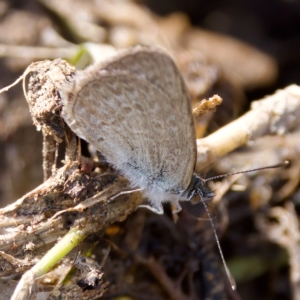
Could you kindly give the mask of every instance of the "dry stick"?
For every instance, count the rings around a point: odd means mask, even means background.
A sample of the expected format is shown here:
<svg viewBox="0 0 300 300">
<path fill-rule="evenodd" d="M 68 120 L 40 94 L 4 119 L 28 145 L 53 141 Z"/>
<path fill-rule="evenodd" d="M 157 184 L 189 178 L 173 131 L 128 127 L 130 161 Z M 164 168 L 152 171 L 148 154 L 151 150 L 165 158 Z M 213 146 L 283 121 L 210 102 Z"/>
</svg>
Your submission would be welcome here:
<svg viewBox="0 0 300 300">
<path fill-rule="evenodd" d="M 10 57 L 27 58 L 33 60 L 45 59 L 45 58 L 49 59 L 62 58 L 68 58 L 74 56 L 78 51 L 78 46 L 69 47 L 63 48 L 40 47 L 20 46 L 0 44 L 0 57 Z"/>
<path fill-rule="evenodd" d="M 217 106 L 221 104 L 222 104 L 223 99 L 218 95 L 213 95 L 215 96 L 211 97 L 207 100 L 208 99 L 203 99 L 197 107 L 193 109 L 193 115 L 195 119 L 199 119 L 200 118 L 205 114 L 209 112 L 215 112 Z"/>
<path fill-rule="evenodd" d="M 213 164 L 219 158 L 250 141 L 267 134 L 282 134 L 300 126 L 300 87 L 296 85 L 292 85 L 284 89 L 278 91 L 273 95 L 269 96 L 263 100 L 257 101 L 252 104 L 252 110 L 242 116 L 238 119 L 223 127 L 214 133 L 207 137 L 197 141 L 197 170 L 204 170 Z"/>
<path fill-rule="evenodd" d="M 76 211 L 81 212 L 80 217 L 81 219 L 77 221 L 75 226 L 33 267 L 23 275 L 12 297 L 15 300 L 24 300 L 29 298 L 35 291 L 35 283 L 38 278 L 45 274 L 56 264 L 90 234 L 105 228 L 115 222 L 124 220 L 128 215 L 132 213 L 139 204 L 141 204 L 141 197 L 138 195 L 133 203 L 128 196 L 127 201 L 124 197 L 119 203 L 112 201 L 117 197 L 138 191 L 136 190 L 125 191 L 117 193 L 124 187 L 124 181 L 119 180 L 116 184 L 109 187 L 91 198 L 87 199 L 73 209 L 63 211 L 62 213 L 67 213 L 70 211 Z M 46 222 L 52 223 L 60 214 L 57 214 Z M 92 220 L 91 215 L 88 215 L 89 207 L 91 212 L 95 219 L 95 213 L 97 219 Z M 98 208 L 98 215 L 96 205 Z"/>
<path fill-rule="evenodd" d="M 56 165 L 56 160 L 58 149 L 58 145 L 53 136 L 47 135 L 43 130 L 43 151 L 42 149 L 43 157 L 43 177 L 45 182 L 50 176 L 54 174 Z"/>
<path fill-rule="evenodd" d="M 299 260 L 300 246 L 299 221 L 295 207 L 292 202 L 288 202 L 284 207 L 272 207 L 269 213 L 268 218 L 262 216 L 256 220 L 257 227 L 261 230 L 261 232 L 269 238 L 272 242 L 276 243 L 285 249 L 289 253 L 290 278 L 292 293 L 293 294 L 292 299 L 296 300 L 300 300 L 300 280 L 299 276 L 300 270 L 300 264 Z M 270 218 L 272 220 L 276 220 L 276 222 L 270 222 Z"/>
<path fill-rule="evenodd" d="M 47 180 L 50 176 L 55 174 L 58 154 L 58 144 L 62 142 L 63 135 L 66 137 L 67 144 L 65 156 L 65 161 L 72 161 L 76 159 L 76 136 L 68 127 L 64 125 L 63 120 L 59 116 L 60 103 L 59 100 L 59 93 L 58 91 L 61 87 L 75 71 L 75 68 L 70 66 L 68 63 L 60 59 L 53 61 L 45 61 L 33 63 L 28 67 L 24 73 L 23 87 L 23 91 L 28 104 L 33 121 L 38 130 L 42 129 L 42 133 L 44 138 L 43 147 L 43 162 L 44 180 Z M 26 78 L 28 74 L 28 92 L 26 88 Z"/>
</svg>

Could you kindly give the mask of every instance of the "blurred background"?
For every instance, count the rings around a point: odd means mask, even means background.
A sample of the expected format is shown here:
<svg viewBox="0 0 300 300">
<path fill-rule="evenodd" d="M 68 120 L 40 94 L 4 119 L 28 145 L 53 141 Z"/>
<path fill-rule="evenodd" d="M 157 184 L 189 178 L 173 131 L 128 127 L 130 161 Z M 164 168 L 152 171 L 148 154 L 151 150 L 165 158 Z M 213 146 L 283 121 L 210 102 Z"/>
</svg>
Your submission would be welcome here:
<svg viewBox="0 0 300 300">
<path fill-rule="evenodd" d="M 0 5 L 0 88 L 7 86 L 20 76 L 31 62 L 47 59 L 63 58 L 80 70 L 88 65 L 102 60 L 109 55 L 113 49 L 120 49 L 139 44 L 151 44 L 160 45 L 167 49 L 176 62 L 187 84 L 194 106 L 203 98 L 218 94 L 225 100 L 216 113 L 207 116 L 197 124 L 197 137 L 200 138 L 216 130 L 249 110 L 251 103 L 291 84 L 300 84 L 300 2 L 295 0 L 285 1 L 232 0 L 212 1 L 182 0 L 109 1 L 49 0 L 7 1 L 1 0 Z M 287 215 L 291 212 L 296 218 L 291 226 L 295 226 L 297 234 L 292 238 L 294 249 L 298 249 L 297 212 L 300 194 L 298 188 L 299 174 L 297 162 L 297 145 L 284 145 L 278 136 L 277 141 L 264 139 L 256 148 L 241 151 L 214 167 L 212 174 L 244 169 L 245 161 L 252 161 L 254 166 L 268 165 L 268 154 L 261 155 L 262 151 L 271 151 L 278 145 L 279 151 L 288 151 L 296 162 L 292 173 L 288 174 L 281 170 L 273 173 L 267 178 L 260 176 L 241 182 L 246 188 L 241 192 L 231 192 L 223 199 L 229 206 L 221 231 L 223 250 L 234 275 L 238 282 L 238 294 L 226 290 L 210 299 L 225 299 L 225 295 L 232 299 L 300 299 L 296 291 L 300 281 L 291 281 L 290 262 L 291 248 L 286 248 L 263 233 L 269 228 L 261 219 L 261 214 L 267 213 L 271 207 L 279 205 Z M 22 89 L 20 84 L 0 96 L 0 207 L 11 203 L 43 182 L 42 161 L 42 136 L 33 125 Z M 162 247 L 165 256 L 168 249 L 177 252 L 168 243 L 164 244 L 168 229 L 157 226 L 167 225 L 159 217 L 143 212 L 143 224 L 148 237 L 147 246 L 161 255 L 158 245 Z M 143 284 L 149 288 L 153 280 L 143 274 L 144 283 L 129 282 L 134 287 L 130 293 L 115 293 L 119 296 L 127 294 L 126 299 L 174 299 L 168 294 L 156 287 L 147 295 L 141 294 Z M 197 280 L 202 276 L 197 268 L 190 280 L 194 281 L 194 292 L 184 290 L 190 299 L 208 299 Z M 119 227 L 128 229 L 139 218 L 135 216 Z M 168 275 L 172 278 L 173 266 L 169 260 Z M 178 226 L 195 225 L 181 221 Z M 286 203 L 293 203 L 293 207 L 285 208 Z M 184 253 L 183 248 L 177 253 Z M 195 236 L 191 235 L 190 243 Z M 187 283 L 182 280 L 183 287 Z"/>
</svg>

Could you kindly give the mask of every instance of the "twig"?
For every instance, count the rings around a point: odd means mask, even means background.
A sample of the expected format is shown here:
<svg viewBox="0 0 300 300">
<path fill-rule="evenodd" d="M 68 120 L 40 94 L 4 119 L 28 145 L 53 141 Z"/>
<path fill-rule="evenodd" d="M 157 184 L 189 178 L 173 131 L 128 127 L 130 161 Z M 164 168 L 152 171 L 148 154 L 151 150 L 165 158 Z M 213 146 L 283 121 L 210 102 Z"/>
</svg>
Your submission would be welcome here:
<svg viewBox="0 0 300 300">
<path fill-rule="evenodd" d="M 54 48 L 38 47 L 20 46 L 0 44 L 0 57 L 10 57 L 27 58 L 33 60 L 45 59 L 45 58 L 49 59 L 62 58 L 68 58 L 73 56 L 77 53 L 79 48 L 77 46 L 66 48 Z"/>
<path fill-rule="evenodd" d="M 209 136 L 203 139 L 197 140 L 197 148 L 198 152 L 197 161 L 197 169 L 202 170 L 212 165 L 217 159 L 255 139 L 261 136 L 271 134 L 278 134 L 280 135 L 293 129 L 300 125 L 300 87 L 296 85 L 291 85 L 283 90 L 279 90 L 274 94 L 262 100 L 254 102 L 252 106 L 252 110 L 248 112 L 235 121 L 223 127 Z"/>
</svg>

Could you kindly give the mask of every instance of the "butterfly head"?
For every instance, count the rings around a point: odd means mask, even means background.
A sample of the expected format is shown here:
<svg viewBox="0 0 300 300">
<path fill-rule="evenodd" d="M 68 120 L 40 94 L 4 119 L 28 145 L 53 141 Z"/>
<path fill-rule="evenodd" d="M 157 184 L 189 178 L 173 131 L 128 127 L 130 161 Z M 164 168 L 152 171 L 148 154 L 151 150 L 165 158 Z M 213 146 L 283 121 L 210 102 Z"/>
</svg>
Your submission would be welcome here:
<svg viewBox="0 0 300 300">
<path fill-rule="evenodd" d="M 215 195 L 215 193 L 209 189 L 206 185 L 206 180 L 197 175 L 193 175 L 191 182 L 189 186 L 184 193 L 185 197 L 186 195 L 187 200 L 191 201 L 192 205 L 197 203 L 201 200 L 207 202 L 211 202 Z M 199 198 L 192 199 L 198 194 Z"/>
</svg>

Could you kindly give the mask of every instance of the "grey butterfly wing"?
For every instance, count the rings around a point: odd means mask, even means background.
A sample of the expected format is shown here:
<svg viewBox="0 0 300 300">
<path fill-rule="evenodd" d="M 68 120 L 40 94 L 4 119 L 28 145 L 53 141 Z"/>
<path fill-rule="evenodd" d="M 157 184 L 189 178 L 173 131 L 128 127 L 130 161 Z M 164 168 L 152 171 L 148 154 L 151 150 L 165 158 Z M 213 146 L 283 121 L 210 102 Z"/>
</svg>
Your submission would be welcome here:
<svg viewBox="0 0 300 300">
<path fill-rule="evenodd" d="M 147 47 L 137 46 L 128 50 L 120 51 L 122 52 L 101 65 L 101 69 L 104 69 L 110 71 L 120 70 L 129 72 L 146 80 L 162 90 L 165 93 L 174 101 L 189 101 L 189 97 L 183 81 L 175 64 L 171 58 L 162 50 L 156 47 Z"/>
<path fill-rule="evenodd" d="M 134 63 L 130 63 L 129 55 L 119 59 L 125 65 L 118 68 L 109 66 L 104 71 L 96 68 L 81 73 L 75 79 L 75 84 L 66 85 L 61 92 L 63 106 L 62 115 L 66 122 L 77 135 L 93 145 L 112 163 L 118 168 L 135 184 L 144 188 L 155 187 L 173 193 L 179 193 L 186 189 L 190 182 L 194 168 L 196 156 L 195 134 L 189 99 L 185 86 L 173 62 L 167 55 L 159 52 L 157 56 L 142 50 L 142 58 Z M 168 73 L 163 69 L 155 75 L 150 75 L 154 64 L 161 64 L 161 59 L 169 68 Z M 174 87 L 166 92 L 158 78 L 169 77 L 165 85 Z M 146 64 L 145 60 L 152 61 L 152 67 Z M 139 71 L 131 70 L 134 64 Z M 123 71 L 127 64 L 129 66 L 127 71 Z M 117 64 L 117 60 L 113 63 Z"/>
</svg>

